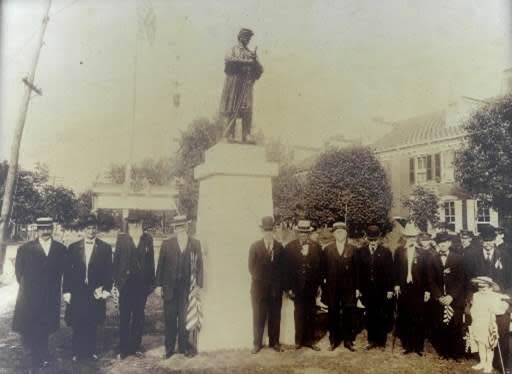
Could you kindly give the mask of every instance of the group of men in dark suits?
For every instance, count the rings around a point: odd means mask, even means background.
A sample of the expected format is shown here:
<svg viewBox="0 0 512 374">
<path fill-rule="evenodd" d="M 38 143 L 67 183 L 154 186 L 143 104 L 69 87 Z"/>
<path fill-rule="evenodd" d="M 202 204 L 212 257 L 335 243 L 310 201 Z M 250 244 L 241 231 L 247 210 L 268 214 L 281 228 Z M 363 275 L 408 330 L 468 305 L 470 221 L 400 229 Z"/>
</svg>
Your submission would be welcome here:
<svg viewBox="0 0 512 374">
<path fill-rule="evenodd" d="M 21 246 L 18 250 L 15 263 L 15 272 L 19 287 L 13 321 L 13 330 L 21 334 L 23 343 L 31 353 L 33 369 L 49 366 L 48 337 L 59 329 L 60 321 L 61 294 L 66 305 L 65 320 L 72 329 L 72 360 L 96 359 L 96 334 L 98 326 L 106 319 L 106 299 L 110 297 L 114 284 L 119 292 L 119 358 L 142 354 L 141 344 L 144 326 L 144 311 L 147 298 L 155 289 L 164 299 L 166 358 L 173 354 L 177 334 L 179 352 L 191 356 L 197 353 L 196 340 L 188 338 L 189 331 L 197 340 L 197 332 L 200 326 L 200 314 L 197 308 L 199 290 L 202 286 L 202 261 L 200 243 L 187 235 L 188 222 L 184 216 L 176 217 L 175 226 L 176 236 L 163 242 L 156 274 L 155 269 L 153 239 L 143 228 L 141 218 L 127 217 L 127 231 L 118 235 L 114 255 L 111 246 L 97 237 L 98 223 L 94 215 L 89 215 L 85 221 L 84 238 L 66 247 L 52 238 L 53 220 L 47 217 L 36 219 L 38 238 Z M 192 304 L 190 297 L 192 290 L 194 295 Z"/>
<path fill-rule="evenodd" d="M 252 245 L 249 252 L 249 268 L 252 279 L 251 291 L 253 311 L 254 354 L 261 350 L 264 326 L 267 320 L 271 348 L 279 351 L 279 329 L 281 298 L 283 292 L 293 299 L 295 307 L 295 348 L 308 347 L 318 350 L 313 340 L 313 329 L 316 310 L 316 297 L 320 284 L 328 307 L 329 350 L 334 350 L 342 341 L 347 350 L 354 351 L 353 343 L 356 333 L 354 326 L 355 311 L 364 307 L 368 337 L 367 350 L 384 347 L 396 317 L 394 333 L 401 339 L 404 354 L 415 353 L 422 356 L 426 337 L 428 337 L 441 357 L 459 360 L 464 354 L 463 328 L 470 323 L 468 311 L 472 293 L 470 279 L 480 276 L 491 277 L 500 287 L 502 292 L 512 293 L 512 261 L 497 233 L 501 231 L 489 226 L 481 228 L 480 237 L 474 239 L 464 230 L 458 239 L 444 231 L 438 232 L 433 240 L 429 233 L 421 232 L 413 223 L 408 223 L 403 230 L 404 242 L 393 254 L 381 241 L 381 232 L 378 226 L 370 225 L 366 231 L 366 243 L 358 249 L 347 242 L 347 228 L 343 222 L 337 222 L 331 227 L 335 241 L 322 248 L 307 235 L 313 230 L 308 220 L 299 221 L 296 227 L 297 238 L 284 247 L 272 237 L 273 217 L 264 217 L 261 226 L 263 238 Z M 504 366 L 508 369 L 510 311 L 497 318 L 500 351 Z M 500 355 L 495 354 L 495 367 L 501 368 Z"/>
</svg>

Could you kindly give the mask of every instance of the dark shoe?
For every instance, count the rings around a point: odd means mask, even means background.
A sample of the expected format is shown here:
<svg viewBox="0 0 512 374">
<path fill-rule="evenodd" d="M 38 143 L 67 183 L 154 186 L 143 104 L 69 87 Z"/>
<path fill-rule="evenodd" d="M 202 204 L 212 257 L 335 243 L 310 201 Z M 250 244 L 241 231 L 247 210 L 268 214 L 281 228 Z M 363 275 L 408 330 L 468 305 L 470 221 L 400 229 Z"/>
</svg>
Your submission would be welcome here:
<svg viewBox="0 0 512 374">
<path fill-rule="evenodd" d="M 367 345 L 365 349 L 368 350 L 370 350 L 378 348 L 378 345 L 374 343 L 371 343 Z"/>
<path fill-rule="evenodd" d="M 353 343 L 349 342 L 344 342 L 344 347 L 349 350 L 349 351 L 354 352 L 356 351 L 353 345 Z"/>
<path fill-rule="evenodd" d="M 418 350 L 414 352 L 418 355 L 418 356 L 423 357 L 423 355 L 424 355 L 422 351 Z"/>
<path fill-rule="evenodd" d="M 170 352 L 166 352 L 165 357 L 165 359 L 169 359 L 170 357 L 174 355 L 175 352 L 171 351 Z"/>
<path fill-rule="evenodd" d="M 191 358 L 195 356 L 197 354 L 195 353 L 197 352 L 189 351 L 185 353 L 185 355 L 187 358 Z"/>
<path fill-rule="evenodd" d="M 282 352 L 284 351 L 280 345 L 278 344 L 276 344 L 271 347 L 274 351 L 278 352 Z"/>
<path fill-rule="evenodd" d="M 145 356 L 144 352 L 140 351 L 137 351 L 134 353 L 136 357 L 141 358 L 143 358 Z"/>
<path fill-rule="evenodd" d="M 413 352 L 411 349 L 405 349 L 402 353 L 405 355 L 409 354 Z"/>
<path fill-rule="evenodd" d="M 314 351 L 321 351 L 321 350 L 317 345 L 312 344 L 310 345 L 306 346 Z"/>
<path fill-rule="evenodd" d="M 256 354 L 263 348 L 260 346 L 254 346 L 252 350 L 251 351 L 252 354 Z"/>
<path fill-rule="evenodd" d="M 303 346 L 300 344 L 296 344 L 295 346 L 295 350 L 300 350 Z"/>
</svg>

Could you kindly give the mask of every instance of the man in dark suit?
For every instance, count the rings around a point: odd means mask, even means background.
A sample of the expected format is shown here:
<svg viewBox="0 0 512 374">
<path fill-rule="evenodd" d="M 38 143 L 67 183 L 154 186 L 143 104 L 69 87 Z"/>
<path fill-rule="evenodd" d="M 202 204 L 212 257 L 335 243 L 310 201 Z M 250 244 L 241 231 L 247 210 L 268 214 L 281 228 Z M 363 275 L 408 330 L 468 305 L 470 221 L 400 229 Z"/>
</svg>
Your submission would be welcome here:
<svg viewBox="0 0 512 374">
<path fill-rule="evenodd" d="M 144 312 L 148 295 L 154 290 L 155 278 L 153 238 L 143 230 L 142 220 L 137 217 L 128 217 L 128 232 L 119 234 L 116 241 L 113 268 L 114 283 L 119 291 L 120 329 L 119 333 L 120 339 L 119 355 L 121 359 L 133 354 L 142 355 L 141 344 L 145 317 Z"/>
<path fill-rule="evenodd" d="M 425 331 L 424 319 L 426 304 L 430 298 L 430 293 L 428 289 L 427 266 L 428 268 L 428 254 L 417 245 L 420 232 L 413 223 L 408 223 L 403 232 L 406 242 L 404 247 L 400 247 L 395 251 L 394 258 L 394 270 L 395 286 L 394 291 L 398 298 L 398 328 L 404 349 L 404 354 L 415 352 L 421 357 L 423 354 Z"/>
<path fill-rule="evenodd" d="M 97 237 L 97 221 L 95 215 L 91 215 L 86 218 L 84 232 L 85 238 L 70 245 L 68 251 L 68 262 L 67 269 L 64 275 L 63 292 L 63 298 L 68 304 L 66 312 L 67 321 L 73 328 L 72 347 L 73 360 L 91 358 L 97 361 L 96 348 L 96 340 L 97 326 L 104 322 L 106 312 L 105 301 L 110 295 L 112 284 L 112 250 L 111 246 Z"/>
<path fill-rule="evenodd" d="M 464 282 L 465 276 L 462 256 L 451 251 L 450 248 L 452 243 L 450 235 L 444 232 L 439 232 L 435 238 L 437 245 L 437 254 L 433 256 L 428 271 L 428 279 L 429 287 L 434 304 L 433 309 L 433 321 L 432 342 L 438 353 L 444 358 L 452 358 L 457 360 L 461 357 L 463 349 L 462 342 L 462 318 L 464 307 Z"/>
<path fill-rule="evenodd" d="M 468 275 L 470 279 L 480 276 L 486 276 L 491 278 L 500 287 L 500 291 L 512 297 L 512 260 L 509 254 L 502 248 L 496 246 L 496 230 L 491 226 L 484 226 L 480 231 L 480 235 L 481 243 L 477 249 L 473 251 L 471 256 L 467 258 L 466 264 Z M 498 327 L 499 341 L 499 346 L 503 359 L 506 370 L 510 368 L 509 359 L 509 329 L 511 317 L 510 307 L 505 314 L 496 317 L 496 322 Z M 496 349 L 493 366 L 500 370 L 501 366 L 498 348 Z M 468 292 L 468 301 L 471 297 L 471 292 Z"/>
<path fill-rule="evenodd" d="M 368 243 L 357 251 L 356 262 L 356 297 L 361 299 L 362 303 L 366 307 L 367 317 L 368 346 L 365 348 L 368 350 L 376 348 L 384 348 L 386 344 L 388 328 L 388 318 L 389 304 L 393 296 L 393 259 L 390 250 L 382 245 L 380 241 L 381 232 L 379 227 L 375 225 L 369 225 L 366 231 L 366 238 Z"/>
<path fill-rule="evenodd" d="M 176 216 L 173 225 L 176 236 L 163 241 L 159 255 L 156 278 L 157 292 L 163 297 L 164 303 L 165 331 L 165 357 L 169 359 L 175 352 L 176 338 L 178 338 L 178 351 L 189 357 L 197 355 L 197 332 L 200 325 L 200 317 L 192 308 L 190 297 L 191 292 L 198 292 L 203 285 L 203 267 L 201 247 L 199 241 L 188 236 L 188 221 L 186 216 Z M 195 290 L 190 286 L 195 283 Z M 199 300 L 191 300 L 195 303 Z"/>
<path fill-rule="evenodd" d="M 268 326 L 269 346 L 278 352 L 282 351 L 279 342 L 283 285 L 283 246 L 273 237 L 274 221 L 273 217 L 263 217 L 260 227 L 262 231 L 263 238 L 253 243 L 249 250 L 249 255 L 248 266 L 252 281 L 251 284 L 251 297 L 253 313 L 253 347 L 252 354 L 261 351 L 263 335 L 265 325 L 268 320 Z"/>
<path fill-rule="evenodd" d="M 22 335 L 23 342 L 31 353 L 33 368 L 49 366 L 48 338 L 50 334 L 58 330 L 60 323 L 61 289 L 61 283 L 66 264 L 66 246 L 52 239 L 53 225 L 53 219 L 45 217 L 36 219 L 38 238 L 23 245 L 18 249 L 15 262 L 15 273 L 19 288 L 13 318 L 13 331 L 18 332 Z"/>
<path fill-rule="evenodd" d="M 355 351 L 353 344 L 354 337 L 353 321 L 353 317 L 356 299 L 355 298 L 355 275 L 354 252 L 357 250 L 347 242 L 347 229 L 344 222 L 335 222 L 332 227 L 333 234 L 336 239 L 334 243 L 330 243 L 323 251 L 323 271 L 326 281 L 325 291 L 328 308 L 330 351 L 334 350 L 340 343 L 342 339 L 344 343 L 344 347 L 351 351 Z M 342 321 L 340 321 L 340 312 L 342 312 Z"/>
<path fill-rule="evenodd" d="M 314 344 L 314 323 L 316 312 L 316 298 L 321 279 L 321 250 L 320 246 L 309 238 L 309 234 L 313 229 L 309 220 L 299 220 L 296 229 L 299 238 L 292 241 L 285 247 L 286 290 L 294 302 L 295 339 L 296 349 L 303 347 L 307 347 L 317 351 L 321 349 Z"/>
</svg>

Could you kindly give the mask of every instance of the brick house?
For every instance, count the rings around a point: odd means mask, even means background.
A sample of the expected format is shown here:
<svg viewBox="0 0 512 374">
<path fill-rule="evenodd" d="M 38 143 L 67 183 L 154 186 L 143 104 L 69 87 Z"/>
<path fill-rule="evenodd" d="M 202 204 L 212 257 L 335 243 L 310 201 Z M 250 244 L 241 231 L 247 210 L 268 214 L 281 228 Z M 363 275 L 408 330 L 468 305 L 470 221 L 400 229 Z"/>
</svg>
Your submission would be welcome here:
<svg viewBox="0 0 512 374">
<path fill-rule="evenodd" d="M 463 96 L 457 103 L 452 104 L 444 110 L 412 118 L 392 124 L 392 130 L 372 145 L 378 158 L 382 163 L 388 175 L 393 193 L 393 205 L 391 215 L 396 216 L 408 216 L 408 210 L 402 207 L 402 200 L 408 197 L 414 188 L 420 185 L 435 193 L 441 200 L 439 211 L 441 220 L 449 225 L 451 230 L 458 231 L 465 229 L 477 232 L 479 224 L 487 224 L 498 225 L 499 219 L 497 212 L 481 203 L 466 196 L 457 185 L 455 178 L 454 160 L 456 152 L 462 145 L 466 133 L 460 124 L 476 109 L 484 102 Z"/>
</svg>

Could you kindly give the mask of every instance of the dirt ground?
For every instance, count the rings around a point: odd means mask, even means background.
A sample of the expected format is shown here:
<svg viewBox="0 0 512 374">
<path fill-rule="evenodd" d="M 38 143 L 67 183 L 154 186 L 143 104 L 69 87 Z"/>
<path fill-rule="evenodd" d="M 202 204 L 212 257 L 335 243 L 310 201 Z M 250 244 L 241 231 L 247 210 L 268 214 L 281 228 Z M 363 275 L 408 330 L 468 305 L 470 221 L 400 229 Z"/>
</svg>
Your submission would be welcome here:
<svg viewBox="0 0 512 374">
<path fill-rule="evenodd" d="M 97 373 L 131 374 L 148 372 L 153 373 L 188 373 L 192 374 L 209 373 L 278 373 L 309 374 L 338 373 L 468 373 L 475 372 L 469 367 L 475 363 L 471 360 L 458 363 L 439 359 L 428 345 L 425 357 L 413 355 L 403 356 L 398 342 L 393 354 L 390 341 L 385 351 L 364 352 L 365 332 L 361 333 L 356 340 L 357 352 L 353 353 L 341 347 L 334 352 L 327 352 L 327 336 L 323 337 L 320 341 L 321 352 L 314 352 L 307 349 L 295 350 L 291 347 L 286 347 L 286 352 L 278 353 L 266 348 L 256 355 L 252 355 L 249 350 L 223 351 L 202 353 L 191 359 L 178 354 L 164 361 L 162 309 L 161 300 L 153 295 L 149 298 L 146 310 L 146 324 L 143 345 L 146 352 L 143 358 L 130 357 L 122 361 L 115 359 L 118 335 L 116 315 L 110 309 L 106 324 L 100 330 L 98 336 L 98 349 L 101 359 L 97 362 L 85 362 L 73 363 L 70 358 L 71 332 L 70 328 L 64 326 L 50 339 L 50 349 L 54 356 L 54 360 L 49 368 L 40 371 L 44 374 L 54 373 L 59 374 L 78 373 L 82 374 Z M 11 332 L 12 308 L 3 308 L 0 317 L 0 374 L 25 372 L 29 359 L 23 349 L 18 335 Z M 9 294 L 16 291 L 12 285 Z M 12 303 L 12 296 L 8 301 Z"/>
</svg>

